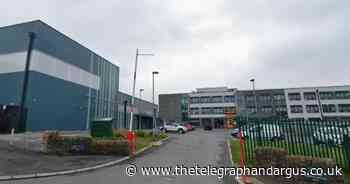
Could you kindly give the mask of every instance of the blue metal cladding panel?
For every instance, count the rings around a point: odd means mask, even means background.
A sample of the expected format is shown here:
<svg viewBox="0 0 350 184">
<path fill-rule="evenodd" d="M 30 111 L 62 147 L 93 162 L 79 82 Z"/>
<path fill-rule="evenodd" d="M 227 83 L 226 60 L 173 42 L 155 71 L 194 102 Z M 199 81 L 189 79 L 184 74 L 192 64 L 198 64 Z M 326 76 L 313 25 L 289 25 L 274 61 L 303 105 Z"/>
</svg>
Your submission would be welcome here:
<svg viewBox="0 0 350 184">
<path fill-rule="evenodd" d="M 24 73 L 22 72 L 15 72 L 17 73 L 0 74 L 0 85 L 1 83 L 0 92 L 0 104 L 11 104 L 18 105 L 20 102 L 21 92 L 21 88 L 23 80 Z"/>
<path fill-rule="evenodd" d="M 30 74 L 28 95 L 26 103 L 26 107 L 28 107 L 27 127 L 27 131 L 52 130 L 84 130 L 86 126 L 88 94 L 88 88 L 76 84 L 52 77 L 36 72 L 31 71 Z M 4 85 L 1 87 L 0 104 L 8 104 L 13 103 L 18 105 L 20 100 L 22 80 L 23 80 L 23 72 L 15 72 L 17 73 L 0 74 L 0 83 Z M 96 90 L 92 90 L 94 94 Z"/>
</svg>

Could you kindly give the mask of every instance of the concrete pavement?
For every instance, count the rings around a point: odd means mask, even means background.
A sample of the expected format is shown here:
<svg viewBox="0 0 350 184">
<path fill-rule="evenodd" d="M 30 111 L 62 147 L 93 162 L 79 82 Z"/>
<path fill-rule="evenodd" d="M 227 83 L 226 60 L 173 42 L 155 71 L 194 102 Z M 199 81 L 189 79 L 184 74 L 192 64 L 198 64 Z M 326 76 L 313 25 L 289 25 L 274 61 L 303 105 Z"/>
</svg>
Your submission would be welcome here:
<svg viewBox="0 0 350 184">
<path fill-rule="evenodd" d="M 154 166 L 169 166 L 184 165 L 190 167 L 195 166 L 195 164 L 202 166 L 212 165 L 213 166 L 220 166 L 229 165 L 226 143 L 227 134 L 222 130 L 205 131 L 201 130 L 196 130 L 196 131 L 181 135 L 173 134 L 170 141 L 159 149 L 151 150 L 135 160 L 111 167 L 91 172 L 74 175 L 35 179 L 0 182 L 6 184 L 30 184 L 34 183 L 51 184 L 93 184 L 97 183 L 106 184 L 114 184 L 118 183 L 125 184 L 134 184 L 142 183 L 149 184 L 153 183 L 166 184 L 185 184 L 189 183 L 194 184 L 200 184 L 231 183 L 227 177 L 220 181 L 216 176 L 144 176 L 139 172 L 134 176 L 127 176 L 124 169 L 131 163 L 136 165 L 139 168 L 143 166 L 149 167 Z"/>
</svg>

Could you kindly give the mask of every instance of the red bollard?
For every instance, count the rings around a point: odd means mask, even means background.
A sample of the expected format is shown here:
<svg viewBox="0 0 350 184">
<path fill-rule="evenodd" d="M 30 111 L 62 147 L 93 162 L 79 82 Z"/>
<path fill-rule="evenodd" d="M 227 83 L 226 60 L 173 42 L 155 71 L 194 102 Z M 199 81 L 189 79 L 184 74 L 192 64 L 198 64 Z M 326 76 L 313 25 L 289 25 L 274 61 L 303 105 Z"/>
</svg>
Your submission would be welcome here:
<svg viewBox="0 0 350 184">
<path fill-rule="evenodd" d="M 135 145 L 136 147 L 135 140 L 135 133 L 133 131 L 129 131 L 127 137 L 129 145 L 130 156 L 133 158 L 134 158 L 136 153 L 136 149 Z"/>
</svg>

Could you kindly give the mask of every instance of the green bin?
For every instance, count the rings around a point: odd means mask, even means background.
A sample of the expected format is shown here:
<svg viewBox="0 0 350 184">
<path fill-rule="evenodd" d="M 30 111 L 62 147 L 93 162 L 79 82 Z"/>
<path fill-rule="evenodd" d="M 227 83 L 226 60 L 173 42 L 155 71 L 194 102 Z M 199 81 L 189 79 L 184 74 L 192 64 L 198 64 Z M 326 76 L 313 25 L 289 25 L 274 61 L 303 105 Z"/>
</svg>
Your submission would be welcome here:
<svg viewBox="0 0 350 184">
<path fill-rule="evenodd" d="M 113 119 L 111 118 L 105 118 L 103 119 L 99 119 L 92 121 L 91 128 L 91 135 L 92 137 L 103 138 L 112 138 L 113 136 L 112 123 Z"/>
</svg>

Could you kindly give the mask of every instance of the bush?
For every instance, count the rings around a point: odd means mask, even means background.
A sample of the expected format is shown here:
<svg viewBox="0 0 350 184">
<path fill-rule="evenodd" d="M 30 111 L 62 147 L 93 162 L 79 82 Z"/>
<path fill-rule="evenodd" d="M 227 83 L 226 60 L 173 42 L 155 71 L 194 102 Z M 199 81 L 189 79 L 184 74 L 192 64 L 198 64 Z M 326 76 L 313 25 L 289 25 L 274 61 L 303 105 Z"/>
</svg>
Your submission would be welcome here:
<svg viewBox="0 0 350 184">
<path fill-rule="evenodd" d="M 90 146 L 88 151 L 90 154 L 94 154 L 113 155 L 118 155 L 125 156 L 129 154 L 129 150 L 128 143 L 126 140 L 94 140 Z"/>
<path fill-rule="evenodd" d="M 275 167 L 282 167 L 285 165 L 287 158 L 288 152 L 285 150 L 280 148 L 264 147 L 260 147 L 255 149 L 254 164 L 258 167 L 262 167 L 267 168 L 272 166 Z"/>
<path fill-rule="evenodd" d="M 141 130 L 137 130 L 135 134 L 137 138 L 138 137 L 143 137 L 141 138 L 147 137 L 147 133 L 145 131 Z M 148 135 L 149 135 L 149 134 L 148 133 Z"/>
<path fill-rule="evenodd" d="M 113 129 L 114 138 L 115 137 L 119 137 L 123 139 L 127 139 L 128 131 L 127 129 Z"/>
<path fill-rule="evenodd" d="M 158 134 L 152 136 L 153 141 L 158 141 L 162 139 L 169 137 L 168 136 L 166 133 L 162 132 Z"/>
<path fill-rule="evenodd" d="M 92 138 L 88 137 L 80 137 L 76 136 L 74 137 L 62 136 L 57 132 L 48 132 L 50 133 L 46 133 L 42 136 L 46 144 L 46 152 L 48 153 L 52 153 L 60 155 L 73 154 L 77 153 L 81 154 L 82 153 L 86 153 L 90 146 L 92 141 Z"/>
</svg>

